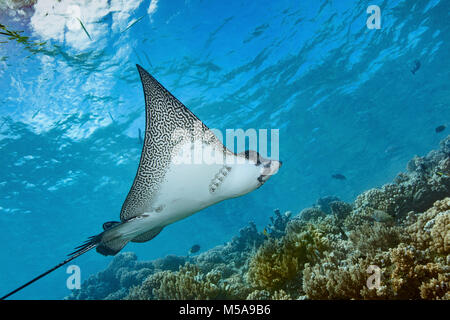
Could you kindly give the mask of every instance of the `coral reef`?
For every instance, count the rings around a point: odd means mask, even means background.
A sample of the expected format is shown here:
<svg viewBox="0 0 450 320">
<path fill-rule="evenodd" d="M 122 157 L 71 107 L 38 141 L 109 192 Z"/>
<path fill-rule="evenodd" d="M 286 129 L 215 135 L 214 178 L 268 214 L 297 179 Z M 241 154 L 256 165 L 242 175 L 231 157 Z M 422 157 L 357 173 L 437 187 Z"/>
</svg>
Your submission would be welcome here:
<svg viewBox="0 0 450 320">
<path fill-rule="evenodd" d="M 271 216 L 270 219 L 271 223 L 267 226 L 267 229 L 271 231 L 270 232 L 271 237 L 279 238 L 280 237 L 285 234 L 284 233 L 286 228 L 286 226 L 289 221 L 292 214 L 292 212 L 288 211 L 283 214 L 282 215 L 279 209 L 275 209 L 274 212 L 274 216 Z"/>
<path fill-rule="evenodd" d="M 137 261 L 137 257 L 134 253 L 128 252 L 117 254 L 105 270 L 89 277 L 83 284 L 81 290 L 74 290 L 71 296 L 67 297 L 67 299 L 90 299 L 94 300 L 105 299 L 119 299 L 123 298 L 128 294 L 128 290 L 131 286 L 142 283 L 149 275 L 153 273 L 155 268 L 153 262 L 149 261 Z"/>
<path fill-rule="evenodd" d="M 151 261 L 139 262 L 135 254 L 130 252 L 120 253 L 113 259 L 107 269 L 89 277 L 82 285 L 80 290 L 76 290 L 66 299 L 134 299 L 138 300 L 147 299 L 196 299 L 230 298 L 245 299 L 251 290 L 247 288 L 241 275 L 248 267 L 248 260 L 254 250 L 263 244 L 266 238 L 263 234 L 257 231 L 255 223 L 251 223 L 247 226 L 241 229 L 239 235 L 234 237 L 224 245 L 213 248 L 194 257 L 186 257 L 171 255 Z M 189 284 L 192 288 L 187 291 L 184 286 Z M 277 220 L 277 214 L 272 223 Z"/>
<path fill-rule="evenodd" d="M 126 299 L 139 300 L 157 299 L 162 300 L 171 300 L 175 299 L 179 300 L 196 299 L 200 300 L 213 299 L 217 299 L 223 297 L 223 288 L 219 283 L 222 274 L 215 272 L 210 272 L 206 274 L 202 273 L 199 268 L 194 265 L 188 263 L 180 268 L 177 272 L 163 271 L 159 272 L 152 275 L 145 280 L 142 285 L 131 288 L 130 292 Z"/>
<path fill-rule="evenodd" d="M 445 198 L 444 200 L 435 202 L 432 208 L 431 208 L 419 216 L 416 223 L 412 224 L 408 229 L 409 234 L 411 235 L 416 246 L 417 247 L 423 250 L 433 250 L 438 254 L 444 256 L 450 253 L 450 198 Z"/>
<path fill-rule="evenodd" d="M 307 224 L 296 230 L 292 228 L 280 239 L 270 239 L 264 243 L 250 259 L 249 268 L 247 275 L 249 282 L 255 288 L 273 291 L 284 289 L 292 291 L 295 287 L 305 263 L 309 261 L 319 261 L 321 253 L 330 246 L 318 228 L 311 224 Z"/>
<path fill-rule="evenodd" d="M 355 201 L 355 205 L 357 210 L 363 211 L 367 208 L 371 208 L 381 210 L 394 217 L 404 217 L 409 211 L 422 212 L 428 209 L 436 201 L 442 199 L 450 194 L 450 139 L 448 137 L 440 143 L 441 148 L 436 151 L 432 151 L 425 157 L 415 157 L 407 163 L 407 173 L 400 173 L 396 178 L 394 183 L 384 185 L 382 188 L 369 190 L 358 196 Z"/>
<path fill-rule="evenodd" d="M 315 207 L 319 208 L 320 210 L 326 214 L 331 214 L 332 212 L 332 208 L 331 206 L 333 202 L 340 202 L 340 200 L 338 197 L 334 196 L 327 196 L 318 199 L 315 205 Z"/>
<path fill-rule="evenodd" d="M 316 207 L 310 207 L 302 210 L 299 214 L 298 218 L 305 221 L 315 220 L 325 217 L 326 215 L 320 208 Z"/>
<path fill-rule="evenodd" d="M 228 242 L 192 257 L 168 256 L 164 258 L 146 262 L 139 262 L 133 253 L 123 253 L 116 256 L 107 269 L 91 277 L 83 283 L 82 288 L 71 295 L 69 299 L 252 299 L 256 300 L 283 299 L 450 299 L 450 136 L 441 142 L 439 150 L 430 152 L 426 157 L 416 157 L 408 163 L 406 172 L 398 175 L 394 182 L 377 189 L 368 190 L 357 197 L 353 204 L 344 202 L 335 197 L 320 198 L 312 207 L 304 209 L 294 217 L 290 212 L 282 213 L 277 208 L 263 232 L 259 232 L 252 222 Z"/>
<path fill-rule="evenodd" d="M 303 275 L 303 289 L 308 298 L 317 299 L 450 299 L 450 223 L 450 198 L 448 197 L 441 201 L 437 201 L 429 210 L 418 216 L 415 222 L 411 222 L 412 219 L 404 219 L 404 226 L 387 226 L 377 222 L 371 227 L 366 223 L 360 225 L 353 230 L 349 238 L 349 252 L 344 252 L 340 249 L 341 259 L 333 259 L 340 250 L 335 250 L 327 254 L 320 264 L 306 266 Z M 371 290 L 366 284 L 369 275 L 367 271 L 370 265 L 376 265 L 380 271 L 380 286 Z"/>
</svg>

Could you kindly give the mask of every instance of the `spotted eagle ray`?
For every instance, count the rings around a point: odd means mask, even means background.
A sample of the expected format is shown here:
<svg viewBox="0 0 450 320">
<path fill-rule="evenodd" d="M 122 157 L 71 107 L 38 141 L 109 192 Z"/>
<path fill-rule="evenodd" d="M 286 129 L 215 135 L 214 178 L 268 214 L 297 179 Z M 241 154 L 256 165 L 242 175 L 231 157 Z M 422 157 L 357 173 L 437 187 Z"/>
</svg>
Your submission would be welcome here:
<svg viewBox="0 0 450 320">
<path fill-rule="evenodd" d="M 134 181 L 121 209 L 119 221 L 111 221 L 103 224 L 103 232 L 91 237 L 80 246 L 64 261 L 1 298 L 4 299 L 17 292 L 69 262 L 94 248 L 102 255 L 116 255 L 128 242 L 147 242 L 159 234 L 164 227 L 221 201 L 246 194 L 260 187 L 281 167 L 281 161 L 265 159 L 255 151 L 248 150 L 237 154 L 227 149 L 211 130 L 143 68 L 137 64 L 144 92 L 146 119 L 144 142 L 139 165 Z M 193 161 L 193 156 L 200 150 L 202 156 L 200 161 Z M 214 155 L 214 159 L 209 158 L 203 155 Z"/>
</svg>

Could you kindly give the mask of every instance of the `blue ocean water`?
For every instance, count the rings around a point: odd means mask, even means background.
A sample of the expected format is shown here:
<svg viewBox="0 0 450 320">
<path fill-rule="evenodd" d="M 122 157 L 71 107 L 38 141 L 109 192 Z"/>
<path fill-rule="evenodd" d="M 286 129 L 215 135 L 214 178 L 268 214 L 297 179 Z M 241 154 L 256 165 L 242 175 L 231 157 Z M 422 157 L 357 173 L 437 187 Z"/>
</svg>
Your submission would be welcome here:
<svg viewBox="0 0 450 320">
<path fill-rule="evenodd" d="M 279 129 L 280 158 L 283 162 L 283 168 L 261 188 L 243 197 L 225 201 L 168 227 L 152 241 L 144 244 L 130 244 L 123 250 L 136 252 L 140 259 L 152 259 L 170 254 L 186 254 L 193 243 L 205 250 L 228 240 L 252 220 L 262 229 L 275 208 L 297 212 L 324 196 L 333 195 L 350 202 L 362 191 L 390 182 L 414 154 L 422 155 L 433 149 L 448 130 L 438 134 L 434 129 L 440 125 L 450 126 L 450 107 L 449 2 L 436 0 L 406 1 L 290 1 L 112 0 L 108 1 L 40 0 L 19 2 L 0 1 L 0 24 L 31 38 L 22 41 L 0 34 L 0 160 L 0 294 L 6 293 L 56 264 L 88 237 L 100 232 L 103 221 L 118 220 L 121 206 L 134 178 L 140 156 L 139 129 L 144 129 L 144 99 L 135 63 L 142 65 L 211 128 Z M 65 268 L 61 268 L 15 295 L 19 299 L 61 299 L 68 294 Z M 90 252 L 74 261 L 81 268 L 82 279 L 105 268 L 112 258 Z M 381 10 L 381 29 L 369 29 L 366 24 L 368 5 L 378 5 Z M 345 175 L 346 180 L 331 179 L 337 173 Z M 421 67 L 413 73 L 418 61 Z"/>
</svg>

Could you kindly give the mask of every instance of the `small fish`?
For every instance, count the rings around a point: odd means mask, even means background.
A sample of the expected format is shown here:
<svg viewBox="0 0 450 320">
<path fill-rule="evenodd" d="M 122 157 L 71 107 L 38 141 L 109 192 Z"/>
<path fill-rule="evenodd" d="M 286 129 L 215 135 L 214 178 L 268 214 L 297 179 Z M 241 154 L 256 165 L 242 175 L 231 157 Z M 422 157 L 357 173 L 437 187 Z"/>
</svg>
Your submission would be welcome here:
<svg viewBox="0 0 450 320">
<path fill-rule="evenodd" d="M 143 51 L 142 53 L 143 53 L 147 61 L 149 66 L 152 67 L 153 67 L 151 62 L 147 54 Z"/>
<path fill-rule="evenodd" d="M 435 173 L 442 177 L 446 178 L 450 177 L 449 176 L 442 172 L 437 172 Z"/>
<path fill-rule="evenodd" d="M 421 64 L 419 60 L 415 60 L 414 63 L 414 65 L 412 69 L 411 68 L 411 72 L 413 75 L 420 69 L 421 65 Z"/>
<path fill-rule="evenodd" d="M 265 236 L 269 236 L 269 234 L 266 228 L 263 229 L 263 233 Z"/>
<path fill-rule="evenodd" d="M 138 135 L 139 143 L 142 145 L 143 144 L 142 133 L 140 128 L 138 128 Z"/>
<path fill-rule="evenodd" d="M 39 113 L 41 109 L 38 109 L 33 115 L 31 119 L 34 119 Z"/>
<path fill-rule="evenodd" d="M 92 39 L 90 35 L 82 22 L 78 17 L 77 19 L 80 23 L 81 26 L 88 37 L 92 42 Z"/>
<path fill-rule="evenodd" d="M 189 251 L 189 254 L 197 253 L 200 249 L 200 245 L 196 244 L 192 246 Z"/>
<path fill-rule="evenodd" d="M 402 147 L 401 146 L 391 145 L 387 147 L 384 151 L 385 154 L 390 155 L 398 154 L 402 149 Z"/>
<path fill-rule="evenodd" d="M 445 125 L 441 125 L 435 128 L 435 130 L 436 133 L 439 133 L 445 130 L 446 128 L 446 126 Z"/>
<path fill-rule="evenodd" d="M 133 47 L 133 51 L 135 54 L 139 63 L 142 64 L 143 64 L 141 59 L 139 55 Z"/>
<path fill-rule="evenodd" d="M 129 29 L 145 17 L 147 15 L 144 15 L 142 16 L 127 26 L 121 33 L 123 33 Z"/>
<path fill-rule="evenodd" d="M 110 118 L 112 121 L 113 123 L 114 121 L 114 119 L 111 113 L 108 111 L 108 113 L 110 117 Z"/>
<path fill-rule="evenodd" d="M 340 180 L 346 180 L 346 177 L 343 175 L 339 173 L 336 174 L 334 174 L 331 176 L 333 179 Z"/>
<path fill-rule="evenodd" d="M 5 117 L 3 117 L 4 121 L 3 122 L 0 126 L 0 130 L 2 128 L 5 123 L 6 123 L 8 119 Z"/>
</svg>

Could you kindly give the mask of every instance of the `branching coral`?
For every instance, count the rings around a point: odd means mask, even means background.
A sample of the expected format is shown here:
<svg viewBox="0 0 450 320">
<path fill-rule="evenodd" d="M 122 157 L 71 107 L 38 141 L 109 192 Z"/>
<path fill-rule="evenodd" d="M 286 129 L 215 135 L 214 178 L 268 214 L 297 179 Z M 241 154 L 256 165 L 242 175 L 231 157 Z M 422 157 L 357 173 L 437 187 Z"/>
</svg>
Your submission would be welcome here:
<svg viewBox="0 0 450 320">
<path fill-rule="evenodd" d="M 164 277 L 170 271 L 160 271 L 151 275 L 145 279 L 142 284 L 134 286 L 130 288 L 128 294 L 124 299 L 127 300 L 151 300 L 155 298 L 153 292 L 153 288 L 158 288 L 161 282 Z"/>
<path fill-rule="evenodd" d="M 279 290 L 272 293 L 266 290 L 255 290 L 247 296 L 247 300 L 290 300 L 292 299 L 290 295 L 288 294 L 283 290 Z"/>
<path fill-rule="evenodd" d="M 306 208 L 301 211 L 299 215 L 299 218 L 305 221 L 314 220 L 325 217 L 326 214 L 319 208 L 317 207 L 309 207 L 311 208 Z"/>
<path fill-rule="evenodd" d="M 231 241 L 222 246 L 218 246 L 190 259 L 190 264 L 185 265 L 175 272 L 163 271 L 157 272 L 148 277 L 142 284 L 131 288 L 127 299 L 185 299 L 189 298 L 194 299 L 245 299 L 251 291 L 243 276 L 248 267 L 248 260 L 253 251 L 263 243 L 265 236 L 258 232 L 254 223 L 250 223 L 247 227 L 241 229 L 238 236 L 233 237 Z M 179 262 L 179 258 L 167 256 L 163 261 L 158 260 L 154 261 L 155 266 L 160 267 L 172 261 Z M 186 285 L 190 286 L 189 292 L 177 287 Z"/>
<path fill-rule="evenodd" d="M 318 208 L 323 212 L 326 214 L 331 214 L 332 212 L 331 204 L 334 202 L 340 202 L 340 200 L 338 197 L 334 196 L 327 196 L 318 199 L 315 205 Z"/>
<path fill-rule="evenodd" d="M 420 294 L 421 298 L 426 299 L 433 299 L 450 300 L 450 273 L 448 272 L 446 273 L 438 273 L 437 278 L 433 278 L 427 281 L 422 283 L 420 287 Z"/>
<path fill-rule="evenodd" d="M 352 206 L 349 204 L 342 201 L 334 201 L 329 204 L 331 211 L 331 212 L 335 217 L 339 219 L 343 219 L 347 216 L 352 212 Z"/>
<path fill-rule="evenodd" d="M 316 261 L 320 259 L 321 252 L 328 248 L 329 244 L 321 232 L 310 223 L 300 233 L 292 232 L 288 232 L 282 239 L 269 239 L 256 253 L 250 260 L 248 274 L 247 274 L 249 282 L 255 287 L 265 289 L 272 291 L 289 288 L 295 280 L 299 281 L 304 264 L 310 261 Z"/>
<path fill-rule="evenodd" d="M 450 269 L 448 265 L 444 264 L 439 260 L 431 262 L 424 255 L 424 253 L 419 251 L 412 246 L 402 244 L 395 248 L 390 250 L 390 256 L 393 267 L 390 280 L 396 298 L 405 299 L 416 299 L 420 298 L 427 299 L 441 299 L 445 297 L 450 289 L 449 281 L 450 277 Z M 436 288 L 430 288 L 430 284 L 435 284 Z"/>
<path fill-rule="evenodd" d="M 364 289 L 368 275 L 366 272 L 368 265 L 363 259 L 359 259 L 356 263 L 347 265 L 339 266 L 339 264 L 330 263 L 310 265 L 306 264 L 303 274 L 303 290 L 309 299 L 362 299 L 363 295 L 362 290 Z"/>
<path fill-rule="evenodd" d="M 291 212 L 289 211 L 288 211 L 283 214 L 282 215 L 280 211 L 281 210 L 278 209 L 274 210 L 274 216 L 270 217 L 271 222 L 266 228 L 271 231 L 270 232 L 271 237 L 273 237 L 277 238 L 283 236 L 285 233 L 286 226 L 289 221 L 291 216 Z"/>
<path fill-rule="evenodd" d="M 214 272 L 206 274 L 202 274 L 198 268 L 188 263 L 177 272 L 168 272 L 162 277 L 159 288 L 155 288 L 153 292 L 156 299 L 191 299 L 202 300 L 219 298 L 222 290 L 218 287 L 218 282 L 220 279 L 220 274 Z"/>
<path fill-rule="evenodd" d="M 450 198 L 446 198 L 441 201 L 435 202 L 432 208 L 431 208 L 424 213 L 420 215 L 415 223 L 408 227 L 408 231 L 412 237 L 416 246 L 421 249 L 430 249 L 441 255 L 448 255 L 450 252 Z"/>
<path fill-rule="evenodd" d="M 248 280 L 253 286 L 270 290 L 275 290 L 281 288 L 288 281 L 293 280 L 299 271 L 299 257 L 294 252 L 293 248 L 291 246 L 289 251 L 284 245 L 282 240 L 271 239 L 262 246 L 251 260 L 249 265 Z"/>
<path fill-rule="evenodd" d="M 394 184 L 388 184 L 379 189 L 371 189 L 358 196 L 355 202 L 355 207 L 360 210 L 366 208 L 377 209 L 385 212 L 391 215 L 395 215 L 396 213 L 403 212 L 405 207 L 411 202 L 407 194 L 405 194 L 405 190 L 401 186 Z"/>
<path fill-rule="evenodd" d="M 382 223 L 375 222 L 374 224 L 366 223 L 358 227 L 350 233 L 349 238 L 352 243 L 355 253 L 357 252 L 365 256 L 388 250 L 388 249 L 396 246 L 400 243 L 405 240 L 405 238 L 400 227 L 396 226 L 387 226 Z"/>
<path fill-rule="evenodd" d="M 186 265 L 181 267 L 178 272 L 163 271 L 150 276 L 143 284 L 140 288 L 133 288 L 130 292 L 128 299 L 145 299 L 152 298 L 164 300 L 182 300 L 189 299 L 202 300 L 220 298 L 223 291 L 219 284 L 220 274 L 212 272 L 204 275 L 199 268 L 191 264 L 187 263 Z"/>
</svg>

